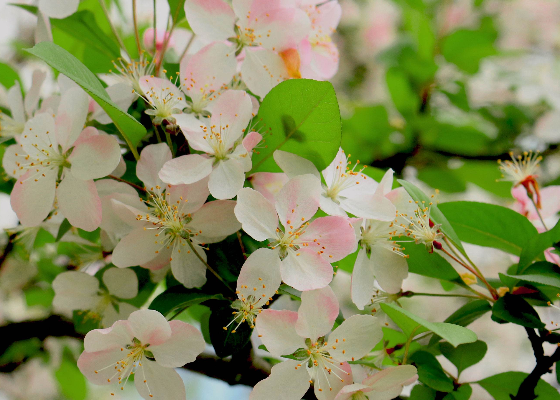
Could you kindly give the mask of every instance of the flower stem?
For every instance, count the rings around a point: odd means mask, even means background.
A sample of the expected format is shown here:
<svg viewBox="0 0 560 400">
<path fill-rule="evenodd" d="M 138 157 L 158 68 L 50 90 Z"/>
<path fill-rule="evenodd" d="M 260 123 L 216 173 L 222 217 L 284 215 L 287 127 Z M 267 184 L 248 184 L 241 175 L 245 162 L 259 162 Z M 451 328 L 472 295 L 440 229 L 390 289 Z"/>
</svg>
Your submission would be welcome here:
<svg viewBox="0 0 560 400">
<path fill-rule="evenodd" d="M 133 17 L 133 23 L 136 43 L 139 55 L 142 53 L 142 50 L 140 42 L 138 26 L 137 21 L 137 2 L 138 1 L 134 0 L 132 1 Z M 155 36 L 155 31 L 154 33 L 154 38 Z"/>
<path fill-rule="evenodd" d="M 402 363 L 404 366 L 406 363 L 410 346 L 411 343 L 414 337 L 415 333 L 421 326 L 422 325 L 417 325 L 412 331 L 408 338 L 407 337 L 407 341 L 405 345 L 405 350 Z"/>
<path fill-rule="evenodd" d="M 230 292 L 235 293 L 234 291 L 212 267 L 202 258 L 195 248 L 190 239 L 186 239 L 187 242 L 189 246 L 194 253 L 197 257 L 206 267 L 213 275 L 227 287 Z"/>
<path fill-rule="evenodd" d="M 541 222 L 544 228 L 544 229 L 548 231 L 548 229 L 540 212 L 539 208 L 538 208 L 536 203 L 535 203 L 533 195 L 528 190 L 527 192 L 528 196 L 530 199 Z"/>
<path fill-rule="evenodd" d="M 108 175 L 108 178 L 121 182 L 125 183 L 138 190 L 144 192 L 146 192 L 146 189 L 145 189 L 140 186 L 128 181 L 113 175 Z"/>
<path fill-rule="evenodd" d="M 127 50 L 118 32 L 112 22 L 105 4 L 104 0 L 99 0 L 99 2 L 101 6 L 105 16 L 109 23 L 111 29 L 119 44 L 119 45 L 125 52 L 128 56 L 130 59 L 130 55 Z"/>
</svg>

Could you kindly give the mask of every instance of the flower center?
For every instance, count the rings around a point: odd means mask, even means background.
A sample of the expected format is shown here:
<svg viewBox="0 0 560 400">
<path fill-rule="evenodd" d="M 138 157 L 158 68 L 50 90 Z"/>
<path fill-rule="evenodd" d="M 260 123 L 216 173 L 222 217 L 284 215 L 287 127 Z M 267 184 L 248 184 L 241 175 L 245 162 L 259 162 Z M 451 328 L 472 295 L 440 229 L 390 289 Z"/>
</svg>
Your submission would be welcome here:
<svg viewBox="0 0 560 400">
<path fill-rule="evenodd" d="M 398 215 L 408 223 L 399 225 L 406 230 L 406 235 L 413 238 L 416 244 L 423 243 L 430 252 L 433 251 L 434 243 L 437 245 L 441 245 L 437 240 L 443 237 L 443 233 L 440 230 L 441 224 L 434 224 L 430 218 L 430 213 L 433 203 L 431 202 L 425 207 L 425 201 L 422 201 L 420 206 L 417 201 L 418 207 L 411 216 L 404 213 Z"/>
<path fill-rule="evenodd" d="M 401 247 L 400 243 L 406 242 L 393 240 L 393 237 L 402 235 L 406 233 L 405 229 L 393 222 L 389 223 L 383 221 L 367 220 L 365 225 L 360 228 L 361 232 L 360 245 L 366 249 L 368 256 L 371 254 L 371 247 L 375 245 L 381 246 L 403 257 L 408 258 L 408 255 L 403 254 L 404 247 Z"/>
<path fill-rule="evenodd" d="M 147 75 L 152 75 L 155 66 L 153 62 L 148 62 L 143 52 L 138 61 L 128 62 L 119 57 L 116 62 L 112 61 L 113 65 L 120 73 L 119 78 L 132 87 L 135 92 L 141 95 L 144 95 L 139 83 L 140 78 Z"/>
<path fill-rule="evenodd" d="M 338 203 L 338 197 L 340 192 L 360 183 L 360 180 L 365 180 L 366 176 L 361 173 L 366 167 L 366 166 L 357 171 L 356 170 L 360 162 L 358 159 L 356 163 L 352 168 L 349 167 L 350 163 L 347 157 L 344 157 L 336 166 L 330 185 L 327 181 L 327 186 L 328 186 L 324 195 L 329 198 Z"/>
</svg>

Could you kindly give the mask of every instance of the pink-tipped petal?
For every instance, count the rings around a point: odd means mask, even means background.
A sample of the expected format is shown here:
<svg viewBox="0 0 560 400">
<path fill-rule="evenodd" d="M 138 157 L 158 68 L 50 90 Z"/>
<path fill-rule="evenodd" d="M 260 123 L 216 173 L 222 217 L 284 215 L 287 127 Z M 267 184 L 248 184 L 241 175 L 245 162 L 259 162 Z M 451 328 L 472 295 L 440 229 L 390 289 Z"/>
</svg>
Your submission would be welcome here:
<svg viewBox="0 0 560 400">
<path fill-rule="evenodd" d="M 110 365 L 115 365 L 124 358 L 123 352 L 121 351 L 120 347 L 96 352 L 88 352 L 84 351 L 80 356 L 77 362 L 77 365 L 81 372 L 88 380 L 90 382 L 96 385 L 106 385 L 115 384 L 118 382 L 118 378 L 116 377 L 114 368 L 105 368 Z M 131 342 L 123 342 L 123 347 Z"/>
<path fill-rule="evenodd" d="M 355 384 L 347 385 L 342 388 L 338 393 L 335 398 L 335 400 L 351 400 L 354 394 L 360 391 L 365 392 L 366 392 L 370 391 L 368 386 L 362 384 L 356 383 Z"/>
<path fill-rule="evenodd" d="M 101 199 L 99 198 L 95 184 L 93 180 L 82 180 L 75 177 L 71 171 L 67 171 L 62 181 L 58 186 L 56 192 L 59 209 L 72 225 L 86 231 L 92 231 L 96 229 L 100 226 L 102 219 L 102 210 Z"/>
<path fill-rule="evenodd" d="M 212 172 L 213 158 L 207 158 L 197 154 L 189 154 L 171 160 L 165 163 L 163 167 L 159 172 L 159 178 L 164 182 L 174 185 L 195 183 L 207 177 Z"/>
<path fill-rule="evenodd" d="M 338 261 L 345 257 L 356 250 L 357 243 L 354 228 L 348 219 L 337 216 L 329 216 L 318 218 L 310 223 L 303 234 L 299 237 L 298 242 L 304 243 L 308 243 L 308 249 L 319 252 L 327 261 L 332 262 Z"/>
<path fill-rule="evenodd" d="M 263 241 L 267 239 L 276 237 L 276 230 L 278 226 L 278 217 L 273 205 L 262 195 L 258 192 L 249 188 L 242 188 L 237 195 L 237 203 L 234 209 L 235 215 L 242 225 L 244 231 L 256 240 Z"/>
<path fill-rule="evenodd" d="M 252 104 L 249 96 L 246 92 L 239 90 L 228 90 L 221 95 L 217 100 L 212 110 L 211 124 L 214 132 L 220 133 L 225 149 L 230 149 L 240 136 L 241 137 L 252 118 Z"/>
<path fill-rule="evenodd" d="M 234 24 L 236 17 L 230 5 L 225 0 L 187 0 L 185 3 L 185 10 L 188 21 L 195 34 L 208 41 L 222 41 L 235 36 L 234 28 Z"/>
<path fill-rule="evenodd" d="M 313 175 L 307 174 L 292 178 L 282 189 L 277 196 L 275 205 L 280 220 L 285 227 L 294 226 L 299 226 L 304 222 L 312 218 L 318 210 L 321 191 L 320 181 Z"/>
<path fill-rule="evenodd" d="M 149 344 L 152 346 L 157 346 L 169 340 L 172 334 L 172 331 L 169 323 L 163 315 L 157 311 L 144 309 L 134 312 L 129 316 L 128 321 L 131 331 L 137 339 L 144 344 Z"/>
<path fill-rule="evenodd" d="M 370 315 L 354 315 L 347 319 L 329 335 L 328 342 L 334 346 L 328 350 L 335 360 L 346 361 L 361 358 L 373 349 L 378 342 L 382 339 L 383 335 L 381 324 L 377 318 Z"/>
<path fill-rule="evenodd" d="M 191 325 L 181 321 L 174 320 L 169 322 L 171 330 L 171 337 L 162 344 L 155 346 L 149 346 L 158 364 L 164 367 L 173 368 L 177 368 L 194 361 L 199 354 L 205 349 L 205 342 L 200 331 Z"/>
<path fill-rule="evenodd" d="M 298 319 L 298 312 L 283 310 L 281 311 L 269 309 L 265 309 L 259 314 L 256 320 L 256 329 L 268 351 L 275 356 L 279 357 L 283 355 L 287 355 L 292 353 L 297 349 L 305 347 L 305 339 L 298 335 L 295 329 L 296 322 Z"/>
<path fill-rule="evenodd" d="M 137 176 L 149 190 L 154 190 L 156 186 L 165 187 L 163 181 L 159 178 L 158 174 L 165 164 L 172 159 L 172 155 L 167 144 L 165 143 L 147 145 L 142 151 L 136 167 L 136 172 Z"/>
<path fill-rule="evenodd" d="M 248 133 L 243 140 L 242 144 L 248 152 L 251 152 L 262 140 L 262 136 L 260 133 L 256 132 L 252 132 Z"/>
<path fill-rule="evenodd" d="M 417 376 L 417 368 L 411 365 L 401 365 L 393 367 L 389 367 L 366 378 L 363 382 L 364 385 L 369 385 L 375 392 L 383 392 L 391 389 L 395 387 L 411 384 L 411 380 L 416 380 Z"/>
<path fill-rule="evenodd" d="M 128 321 L 116 321 L 111 327 L 103 329 L 96 329 L 88 332 L 84 340 L 84 346 L 85 352 L 91 353 L 95 353 L 110 350 L 116 350 L 121 351 L 120 349 L 131 343 L 134 336 L 133 332 L 130 329 Z"/>
<path fill-rule="evenodd" d="M 234 233 L 241 228 L 241 224 L 237 220 L 234 213 L 234 209 L 236 205 L 236 201 L 226 200 L 218 200 L 207 203 L 192 215 L 192 219 L 188 226 L 193 232 L 207 239 L 224 237 Z"/>
<path fill-rule="evenodd" d="M 105 134 L 99 134 L 88 138 L 80 142 L 74 149 L 68 160 L 71 164 L 71 169 L 72 173 L 77 179 L 86 180 L 101 178 L 110 174 L 119 164 L 121 157 L 120 148 L 115 138 Z"/>
<path fill-rule="evenodd" d="M 298 400 L 302 398 L 307 391 L 310 385 L 309 380 L 309 376 L 306 370 L 305 366 L 298 367 L 299 362 L 295 360 L 288 360 L 273 366 L 269 377 L 257 383 L 250 395 L 249 400 Z"/>
<path fill-rule="evenodd" d="M 265 197 L 270 203 L 275 204 L 275 197 L 282 188 L 288 181 L 288 177 L 283 173 L 279 173 L 259 172 L 247 177 L 253 188 Z"/>
<path fill-rule="evenodd" d="M 54 169 L 38 173 L 33 170 L 29 171 L 21 176 L 14 186 L 11 195 L 11 207 L 17 215 L 22 225 L 27 226 L 37 226 L 48 216 L 53 207 L 56 186 L 57 174 L 58 171 Z"/>
<path fill-rule="evenodd" d="M 313 341 L 320 337 L 324 336 L 331 331 L 333 325 L 339 313 L 339 305 L 338 300 L 332 289 L 328 286 L 320 289 L 303 292 L 301 296 L 301 305 L 298 311 L 298 319 L 295 327 L 298 334 L 303 337 L 309 338 Z"/>
<path fill-rule="evenodd" d="M 169 185 L 166 190 L 169 194 L 169 198 L 168 201 L 172 204 L 177 205 L 179 214 L 186 214 L 193 213 L 200 209 L 203 206 L 207 199 L 209 194 L 208 185 L 208 179 L 205 178 L 195 183 L 187 185 Z"/>
<path fill-rule="evenodd" d="M 260 248 L 251 254 L 242 266 L 237 282 L 237 287 L 238 297 L 243 298 L 247 298 L 251 295 L 261 300 L 259 304 L 261 306 L 269 300 L 275 293 L 281 283 L 280 268 L 280 261 L 278 255 L 272 250 L 264 248 Z"/>
</svg>

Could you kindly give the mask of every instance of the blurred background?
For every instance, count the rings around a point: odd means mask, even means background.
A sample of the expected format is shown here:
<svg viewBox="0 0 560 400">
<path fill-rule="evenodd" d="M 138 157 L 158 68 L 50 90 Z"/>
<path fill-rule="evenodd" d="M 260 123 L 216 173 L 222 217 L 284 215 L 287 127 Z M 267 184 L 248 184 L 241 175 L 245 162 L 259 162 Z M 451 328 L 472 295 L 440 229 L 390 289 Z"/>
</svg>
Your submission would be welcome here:
<svg viewBox="0 0 560 400">
<path fill-rule="evenodd" d="M 497 181 L 501 177 L 496 160 L 509 158 L 509 150 L 539 150 L 544 158 L 540 180 L 543 186 L 560 184 L 560 0 L 339 0 L 344 12 L 334 39 L 340 54 L 339 70 L 333 79 L 343 117 L 343 148 L 356 161 L 372 166 L 370 172 L 377 177 L 388 168 L 431 193 L 438 189 L 437 201 L 474 200 L 514 207 L 510 183 Z M 51 338 L 9 349 L 0 355 L 0 399 L 63 399 L 78 400 L 115 398 L 102 389 L 87 385 L 70 359 L 81 351 L 80 342 L 73 339 Z M 56 248 L 45 246 L 36 266 L 6 265 L 0 270 L 0 326 L 25 320 L 44 319 L 53 313 L 49 307 L 53 294 L 47 283 L 56 265 Z M 12 71 L 17 71 L 25 88 L 30 88 L 32 71 L 37 68 L 47 71 L 48 77 L 41 89 L 46 97 L 55 87 L 54 75 L 48 67 L 22 50 L 34 45 L 37 19 L 33 14 L 0 0 L 0 104 L 5 104 L 5 91 L 17 80 Z M 534 358 L 523 328 L 518 325 L 493 323 L 487 314 L 469 327 L 490 347 L 484 361 L 460 375 L 463 382 L 472 382 L 508 370 L 530 372 L 534 365 Z M 250 387 L 236 386 L 182 370 L 189 399 L 248 399 Z M 442 321 L 463 303 L 460 299 L 415 298 L 402 300 L 404 306 L 432 321 Z M 468 254 L 487 276 L 495 277 L 515 260 L 497 250 L 468 245 Z M 107 5 L 127 40 L 132 40 L 131 0 L 106 0 Z M 14 228 L 18 222 L 9 205 L 10 184 L 4 174 L 0 179 L 0 230 Z M 410 274 L 403 286 L 404 290 L 442 289 L 439 281 Z M 347 296 L 345 313 L 354 313 L 349 296 L 350 276 L 341 269 L 333 285 L 341 296 Z M 190 36 L 187 25 L 175 30 L 169 57 L 177 59 Z M 53 26 L 53 35 L 75 54 L 94 58 L 68 34 Z M 153 16 L 152 1 L 143 0 L 138 3 L 141 31 L 151 26 Z M 165 27 L 169 10 L 166 1 L 157 0 L 157 26 Z M 539 307 L 544 322 L 559 322 L 560 311 Z M 483 389 L 475 384 L 472 399 L 492 399 Z M 102 61 L 89 65 L 96 73 L 109 73 Z M 140 398 L 133 388 L 117 396 L 123 399 Z M 80 9 L 94 9 L 99 0 L 81 1 Z M 542 377 L 558 388 L 554 373 Z M 6 244 L 7 232 L 0 235 L 0 247 Z M 448 361 L 440 357 L 444 368 L 453 368 Z M 97 23 L 103 28 L 106 22 L 101 14 Z M 194 40 L 191 52 L 201 48 Z"/>
</svg>

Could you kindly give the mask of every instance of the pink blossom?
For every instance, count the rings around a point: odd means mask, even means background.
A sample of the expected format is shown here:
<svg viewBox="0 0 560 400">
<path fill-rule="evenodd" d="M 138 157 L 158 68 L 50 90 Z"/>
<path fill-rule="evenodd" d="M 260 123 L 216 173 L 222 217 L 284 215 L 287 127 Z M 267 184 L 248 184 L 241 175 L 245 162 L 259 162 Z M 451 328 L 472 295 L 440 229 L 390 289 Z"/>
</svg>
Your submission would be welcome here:
<svg viewBox="0 0 560 400">
<path fill-rule="evenodd" d="M 140 310 L 132 313 L 127 320 L 117 321 L 109 328 L 90 331 L 86 336 L 84 342 L 85 349 L 78 360 L 78 367 L 90 382 L 97 385 L 112 385 L 121 390 L 126 384 L 131 374 L 135 374 L 135 385 L 139 393 L 144 399 L 163 400 L 184 400 L 186 397 L 184 384 L 178 373 L 172 369 L 194 361 L 205 348 L 205 343 L 201 333 L 191 325 L 177 320 L 169 322 L 159 312 L 151 310 Z"/>
<path fill-rule="evenodd" d="M 300 399 L 308 389 L 311 381 L 313 383 L 315 394 L 319 400 L 333 400 L 341 388 L 352 383 L 352 375 L 348 361 L 354 361 L 366 355 L 383 337 L 381 326 L 375 317 L 367 315 L 355 315 L 347 319 L 331 333 L 335 319 L 339 314 L 339 306 L 337 298 L 329 286 L 320 289 L 303 292 L 301 298 L 301 305 L 297 313 L 293 311 L 262 310 L 257 320 L 256 328 L 264 344 L 270 353 L 277 357 L 292 355 L 297 359 L 288 360 L 274 366 L 271 375 L 257 384 L 250 396 L 250 400 L 281 400 Z"/>
<path fill-rule="evenodd" d="M 269 247 L 275 251 L 269 252 L 267 268 L 278 268 L 284 282 L 298 290 L 311 290 L 324 287 L 331 282 L 333 270 L 330 263 L 340 260 L 356 249 L 356 239 L 352 226 L 345 218 L 336 216 L 322 217 L 309 222 L 318 209 L 320 193 L 320 184 L 313 175 L 302 175 L 291 179 L 278 194 L 274 205 L 258 192 L 249 188 L 243 188 L 237 194 L 237 204 L 234 211 L 243 228 L 250 236 L 259 241 L 270 240 Z"/>
</svg>

